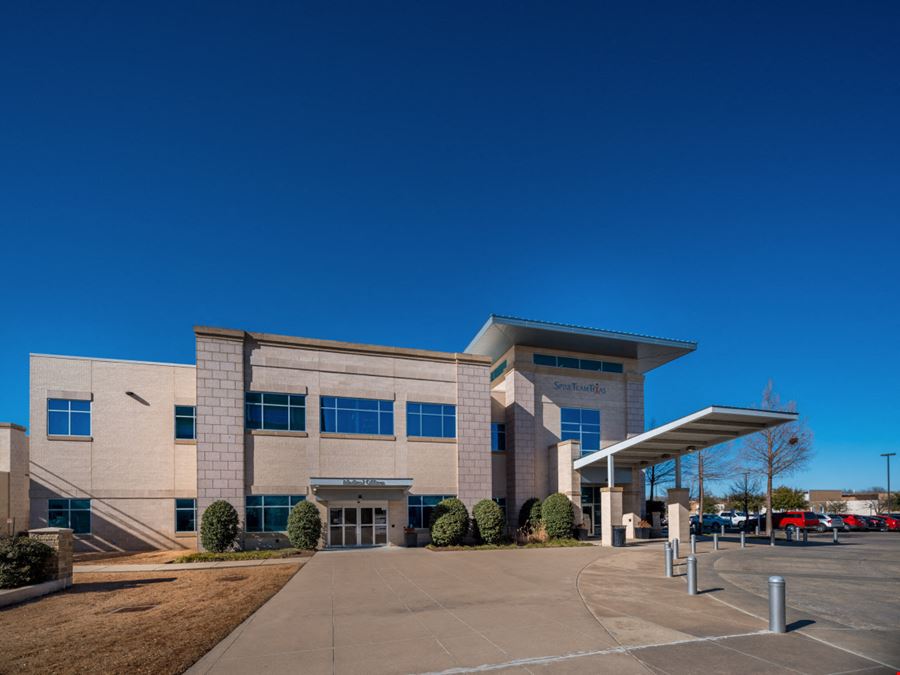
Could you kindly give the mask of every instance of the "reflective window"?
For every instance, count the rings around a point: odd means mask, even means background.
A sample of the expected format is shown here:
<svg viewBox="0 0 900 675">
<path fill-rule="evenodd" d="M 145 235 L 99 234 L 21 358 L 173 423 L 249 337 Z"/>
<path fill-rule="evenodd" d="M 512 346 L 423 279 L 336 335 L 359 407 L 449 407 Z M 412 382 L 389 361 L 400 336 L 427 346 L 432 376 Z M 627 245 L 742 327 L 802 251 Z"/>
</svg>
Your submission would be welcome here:
<svg viewBox="0 0 900 675">
<path fill-rule="evenodd" d="M 561 440 L 579 440 L 581 444 L 582 453 L 595 451 L 600 449 L 600 411 L 595 409 L 561 408 Z"/>
<path fill-rule="evenodd" d="M 614 373 L 624 373 L 624 366 L 620 363 L 553 355 L 541 354 L 534 353 L 533 358 L 533 364 L 538 365 L 592 371 L 598 371 Z"/>
<path fill-rule="evenodd" d="M 407 402 L 407 435 L 413 437 L 456 438 L 456 406 L 439 404 Z"/>
<path fill-rule="evenodd" d="M 91 436 L 91 401 L 62 399 L 48 399 L 48 435 Z"/>
<path fill-rule="evenodd" d="M 501 376 L 505 371 L 507 367 L 507 362 L 508 361 L 504 360 L 493 369 L 490 374 L 490 381 L 494 380 Z"/>
<path fill-rule="evenodd" d="M 408 519 L 409 527 L 418 528 L 429 528 L 434 507 L 443 500 L 453 497 L 455 495 L 408 495 Z"/>
<path fill-rule="evenodd" d="M 491 423 L 491 447 L 492 451 L 506 451 L 506 431 L 504 423 Z"/>
<path fill-rule="evenodd" d="M 196 410 L 195 406 L 175 406 L 175 439 L 196 439 Z"/>
<path fill-rule="evenodd" d="M 321 432 L 333 433 L 375 435 L 393 435 L 394 431 L 393 418 L 393 401 L 385 400 L 322 396 L 321 401 Z"/>
<path fill-rule="evenodd" d="M 246 532 L 286 532 L 289 514 L 294 505 L 305 500 L 305 496 L 299 495 L 252 495 L 246 497 L 245 503 L 246 509 Z"/>
<path fill-rule="evenodd" d="M 247 392 L 245 396 L 246 404 L 246 428 L 253 429 L 295 431 L 306 431 L 306 420 L 305 395 L 251 392 Z"/>
<path fill-rule="evenodd" d="M 175 532 L 196 532 L 196 499 L 183 498 L 179 498 L 175 500 L 175 513 L 176 517 Z"/>
<path fill-rule="evenodd" d="M 50 499 L 48 505 L 48 525 L 52 527 L 69 528 L 76 534 L 91 534 L 91 499 Z"/>
</svg>

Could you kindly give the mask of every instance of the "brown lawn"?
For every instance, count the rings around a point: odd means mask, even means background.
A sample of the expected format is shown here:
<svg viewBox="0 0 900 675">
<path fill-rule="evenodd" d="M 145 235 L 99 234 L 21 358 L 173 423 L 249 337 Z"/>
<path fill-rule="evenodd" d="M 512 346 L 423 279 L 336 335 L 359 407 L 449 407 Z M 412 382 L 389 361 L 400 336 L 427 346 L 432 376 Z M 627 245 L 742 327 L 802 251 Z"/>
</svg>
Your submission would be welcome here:
<svg viewBox="0 0 900 675">
<path fill-rule="evenodd" d="M 101 552 L 75 553 L 73 557 L 75 564 L 162 564 L 167 563 L 180 556 L 192 553 L 196 553 L 196 549 L 180 549 L 178 550 L 158 550 L 131 552 Z"/>
<path fill-rule="evenodd" d="M 0 609 L 0 633 L 3 641 L 0 673 L 181 673 L 210 649 L 284 585 L 298 569 L 300 565 L 283 565 L 150 573 L 77 574 L 72 589 L 20 605 Z"/>
</svg>

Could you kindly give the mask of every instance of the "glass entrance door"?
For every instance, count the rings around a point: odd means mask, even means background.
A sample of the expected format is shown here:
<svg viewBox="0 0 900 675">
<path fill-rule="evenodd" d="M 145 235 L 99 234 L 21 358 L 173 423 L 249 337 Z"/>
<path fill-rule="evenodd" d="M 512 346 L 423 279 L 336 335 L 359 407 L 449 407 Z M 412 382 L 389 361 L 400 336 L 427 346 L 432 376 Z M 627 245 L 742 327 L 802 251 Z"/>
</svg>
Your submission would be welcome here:
<svg viewBox="0 0 900 675">
<path fill-rule="evenodd" d="M 381 507 L 350 506 L 352 507 L 329 507 L 329 546 L 334 547 L 348 547 L 382 545 L 387 545 L 387 508 Z"/>
</svg>

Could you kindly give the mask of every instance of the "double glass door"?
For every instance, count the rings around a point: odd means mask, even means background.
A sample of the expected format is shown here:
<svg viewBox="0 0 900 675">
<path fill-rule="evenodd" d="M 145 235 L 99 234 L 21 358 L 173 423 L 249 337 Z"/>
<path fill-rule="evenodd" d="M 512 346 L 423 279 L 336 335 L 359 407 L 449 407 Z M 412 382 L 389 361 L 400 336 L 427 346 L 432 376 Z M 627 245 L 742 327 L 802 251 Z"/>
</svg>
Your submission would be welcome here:
<svg viewBox="0 0 900 675">
<path fill-rule="evenodd" d="M 383 507 L 355 506 L 335 506 L 329 508 L 329 547 L 347 547 L 387 545 L 387 508 Z"/>
</svg>

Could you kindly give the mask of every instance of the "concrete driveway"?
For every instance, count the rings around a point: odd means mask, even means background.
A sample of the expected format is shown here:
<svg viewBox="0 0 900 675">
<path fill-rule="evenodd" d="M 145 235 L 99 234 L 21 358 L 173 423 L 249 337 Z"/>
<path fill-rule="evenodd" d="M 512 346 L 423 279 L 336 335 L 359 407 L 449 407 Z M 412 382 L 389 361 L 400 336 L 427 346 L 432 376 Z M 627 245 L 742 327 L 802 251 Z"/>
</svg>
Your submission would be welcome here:
<svg viewBox="0 0 900 675">
<path fill-rule="evenodd" d="M 396 548 L 318 553 L 278 594 L 191 669 L 191 673 L 403 673 L 483 671 L 529 673 L 549 672 L 680 673 L 725 671 L 787 673 L 891 672 L 884 662 L 873 661 L 795 633 L 779 636 L 766 634 L 764 621 L 715 599 L 715 590 L 692 598 L 686 595 L 683 579 L 663 579 L 660 544 L 619 549 L 584 548 L 446 552 Z"/>
</svg>

